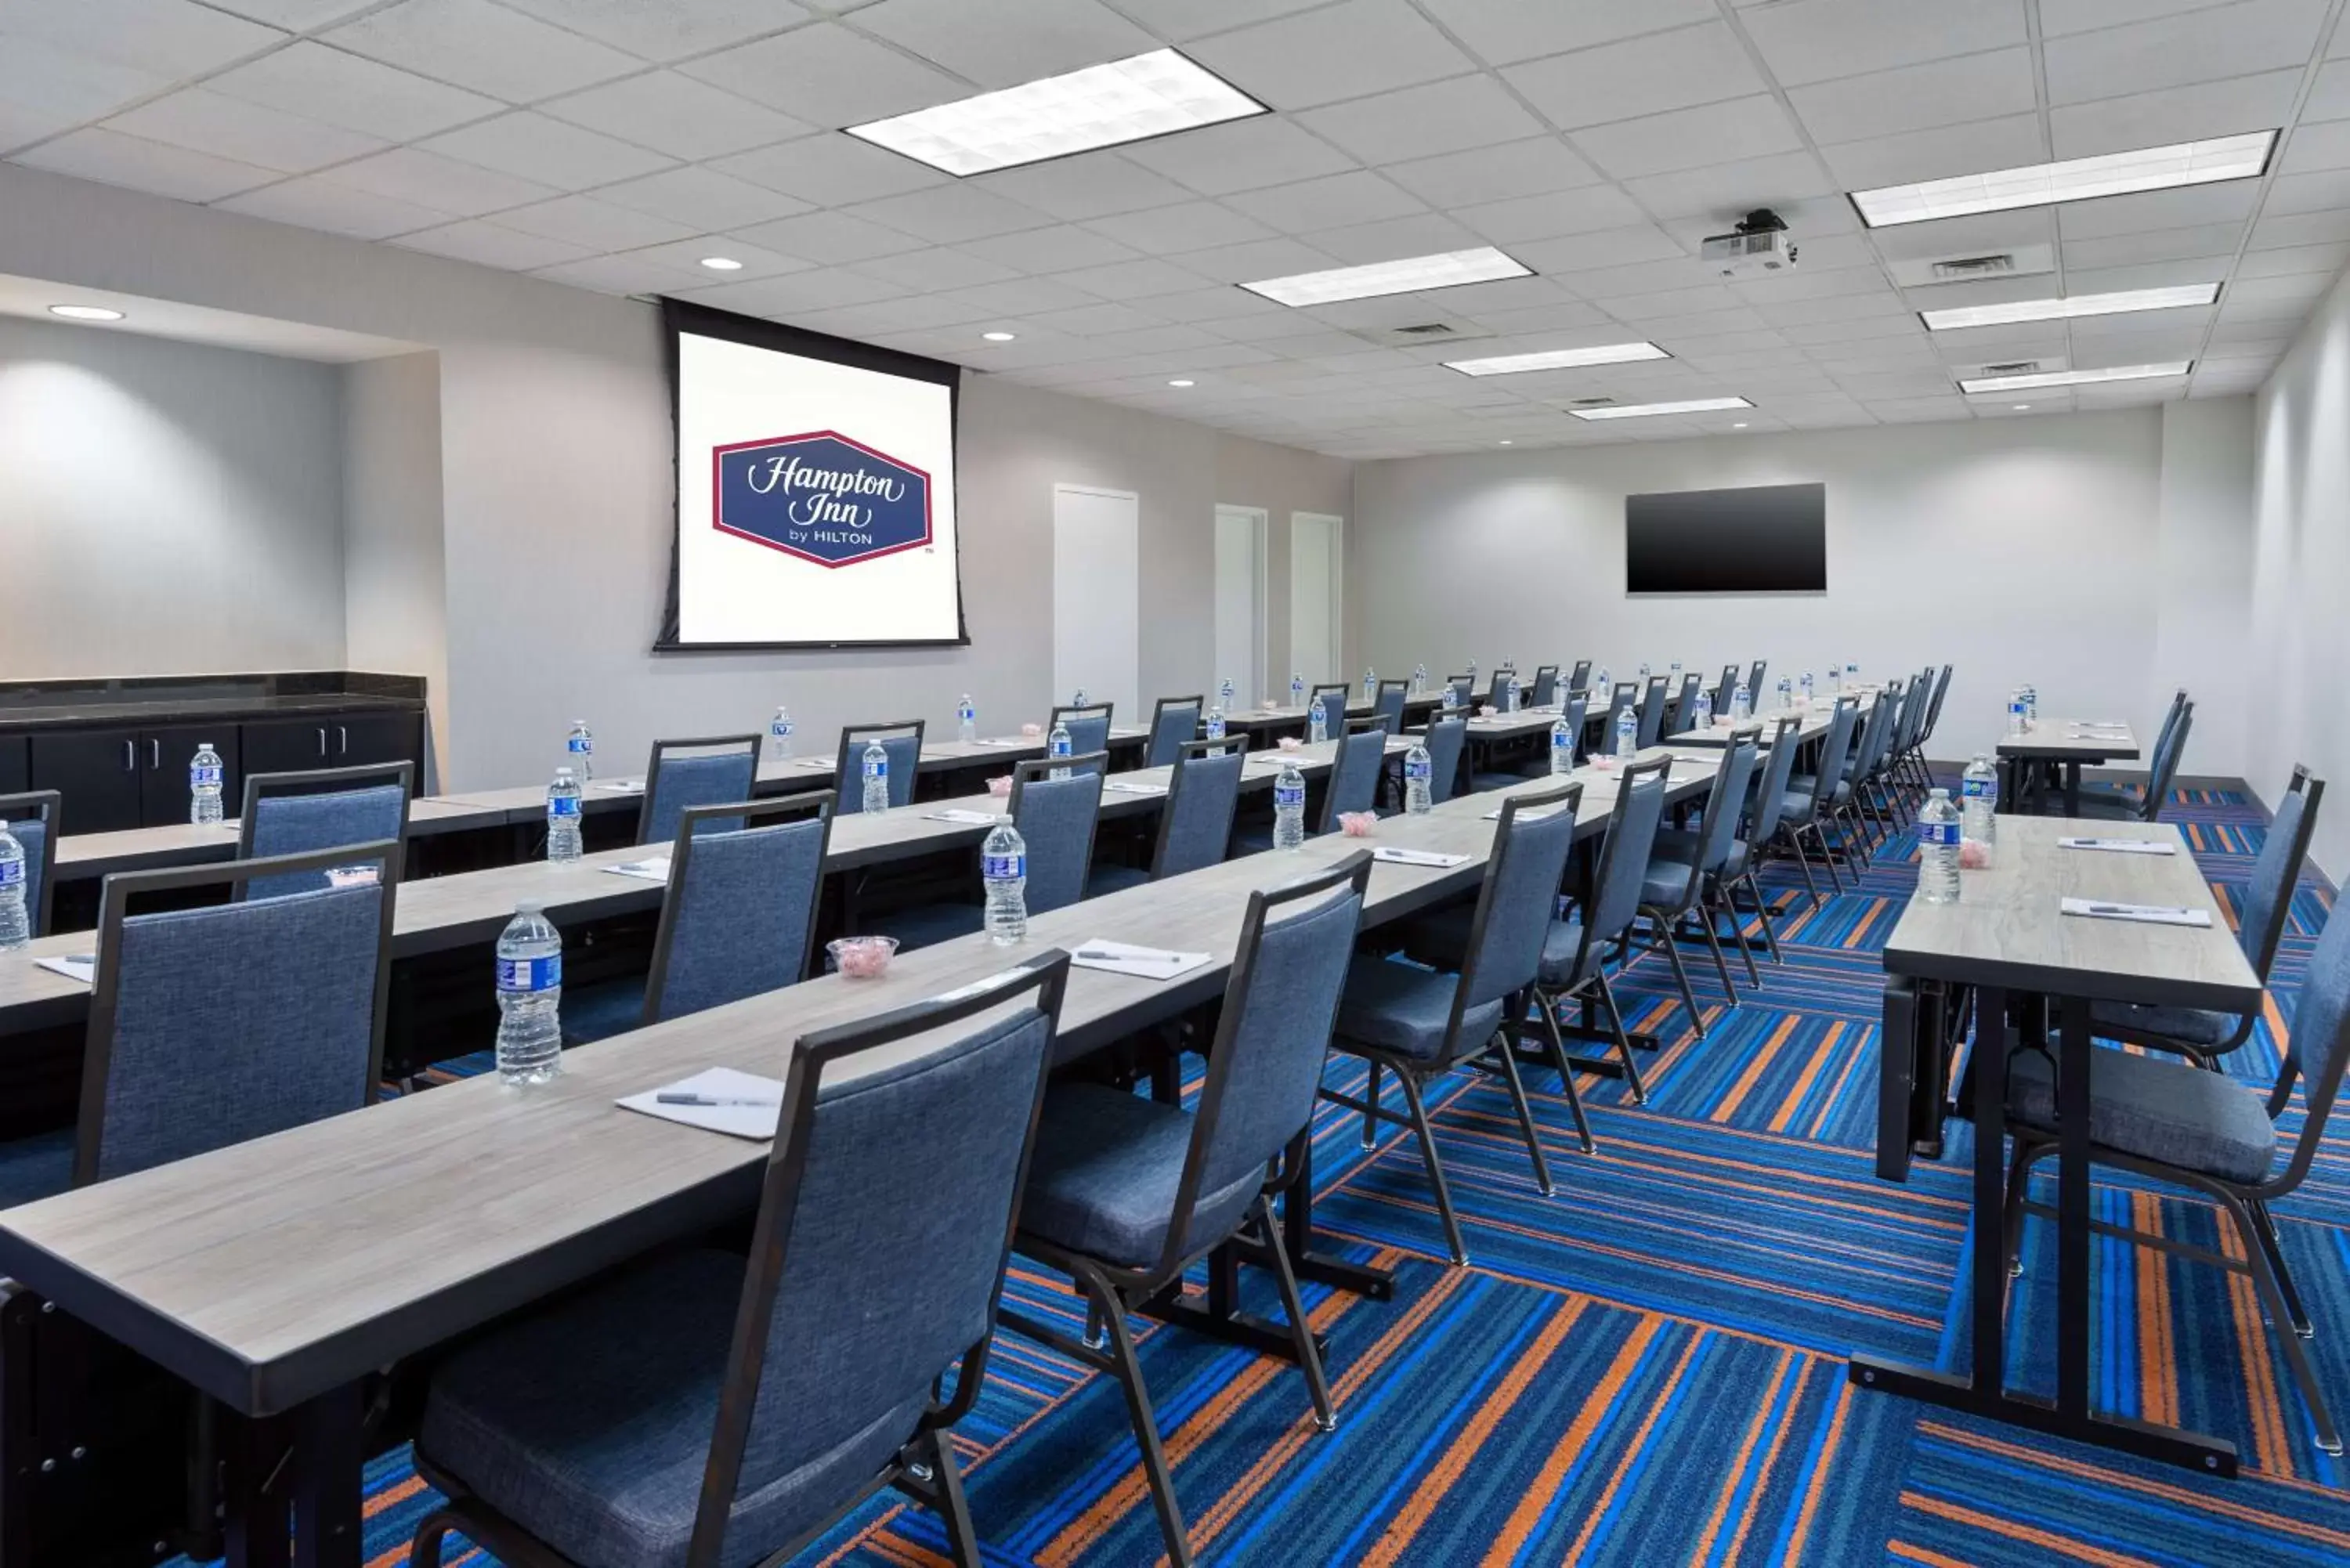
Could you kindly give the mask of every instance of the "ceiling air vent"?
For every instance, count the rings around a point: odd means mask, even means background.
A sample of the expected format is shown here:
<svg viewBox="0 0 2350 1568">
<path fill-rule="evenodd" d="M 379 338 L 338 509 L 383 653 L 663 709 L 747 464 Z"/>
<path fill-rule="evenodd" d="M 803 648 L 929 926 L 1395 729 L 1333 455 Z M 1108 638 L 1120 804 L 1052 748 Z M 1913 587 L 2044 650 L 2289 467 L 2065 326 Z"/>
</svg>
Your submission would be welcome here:
<svg viewBox="0 0 2350 1568">
<path fill-rule="evenodd" d="M 1391 329 L 1397 337 L 1425 338 L 1452 336 L 1455 330 L 1451 325 L 1441 322 L 1433 322 Z"/>
<path fill-rule="evenodd" d="M 2035 360 L 1983 365 L 1981 369 L 1981 376 L 1990 378 L 2038 374 L 2042 369 L 2041 363 Z"/>
<path fill-rule="evenodd" d="M 1934 281 L 1948 282 L 2012 275 L 2018 270 L 2015 257 L 2011 252 L 1941 260 L 1932 263 L 1931 271 Z"/>
<path fill-rule="evenodd" d="M 1405 348 L 1419 345 L 1444 345 L 1492 336 L 1492 330 L 1466 318 L 1413 321 L 1408 317 L 1394 327 L 1381 324 L 1375 317 L 1362 325 L 1345 327 L 1352 336 L 1381 348 Z M 1382 303 L 1375 300 L 1365 303 L 1373 306 Z"/>
<path fill-rule="evenodd" d="M 1607 406 L 1615 403 L 1618 400 L 1611 396 L 1598 396 L 1568 400 L 1564 406 L 1570 408 L 1588 408 Z"/>
</svg>

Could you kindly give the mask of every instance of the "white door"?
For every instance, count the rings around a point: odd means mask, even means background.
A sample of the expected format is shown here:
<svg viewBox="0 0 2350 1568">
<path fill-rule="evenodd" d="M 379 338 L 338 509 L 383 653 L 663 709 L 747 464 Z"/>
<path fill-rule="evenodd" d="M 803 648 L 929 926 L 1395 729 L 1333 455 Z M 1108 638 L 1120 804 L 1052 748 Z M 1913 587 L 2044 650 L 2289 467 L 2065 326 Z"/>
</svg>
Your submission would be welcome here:
<svg viewBox="0 0 2350 1568">
<path fill-rule="evenodd" d="M 1226 679 L 1234 682 L 1236 704 L 1246 709 L 1271 692 L 1264 666 L 1267 514 L 1262 509 L 1220 506 L 1216 507 L 1214 629 L 1215 667 L 1208 689 L 1212 694 Z"/>
<path fill-rule="evenodd" d="M 1309 685 L 1318 681 L 1347 681 L 1351 679 L 1341 666 L 1342 519 L 1334 515 L 1293 512 L 1291 522 L 1291 624 L 1292 673 L 1304 673 Z"/>
<path fill-rule="evenodd" d="M 1148 722 L 1140 711 L 1139 641 L 1139 499 L 1135 493 L 1056 484 L 1054 494 L 1054 702 L 1066 703 L 1082 688 L 1091 701 L 1114 701 L 1121 725 Z"/>
</svg>

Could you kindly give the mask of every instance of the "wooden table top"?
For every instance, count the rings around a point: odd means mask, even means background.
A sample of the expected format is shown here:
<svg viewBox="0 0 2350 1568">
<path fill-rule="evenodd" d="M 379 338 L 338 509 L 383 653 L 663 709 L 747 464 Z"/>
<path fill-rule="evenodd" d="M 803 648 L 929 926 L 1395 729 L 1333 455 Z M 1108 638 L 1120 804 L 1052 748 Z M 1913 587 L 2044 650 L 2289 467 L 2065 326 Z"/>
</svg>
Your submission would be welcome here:
<svg viewBox="0 0 2350 1568">
<path fill-rule="evenodd" d="M 1941 906 L 1912 899 L 1887 940 L 1883 958 L 1887 972 L 2051 994 L 2244 1012 L 2260 1006 L 2262 987 L 2210 887 L 2174 825 L 1999 815 L 1995 865 L 1961 873 L 1960 901 Z M 2063 915 L 2059 903 L 2065 898 L 2206 909 L 2213 921 L 2208 929 Z M 2176 846 L 2169 856 L 2064 848 L 2056 840 L 2074 836 L 2152 840 Z"/>
<path fill-rule="evenodd" d="M 1762 726 L 1762 744 L 1767 750 L 1781 717 L 1794 717 L 1800 722 L 1794 739 L 1801 745 L 1824 738 L 1831 724 L 1834 709 L 1833 702 L 1816 702 L 1810 708 L 1769 709 L 1759 712 L 1750 722 Z M 1664 737 L 1666 745 L 1719 748 L 1725 746 L 1734 726 L 1718 716 L 1712 728 L 1705 730 L 1690 730 Z"/>
<path fill-rule="evenodd" d="M 2137 759 L 2141 753 L 2133 728 L 2124 722 L 2113 722 L 2112 729 L 2098 731 L 2085 727 L 2095 722 L 2057 718 L 2043 718 L 2033 722 L 2022 736 L 2002 735 L 1997 745 L 1997 754 L 2002 757 L 2092 762 Z"/>
<path fill-rule="evenodd" d="M 94 834 L 68 835 L 57 840 L 57 876 L 62 880 L 93 877 L 117 872 L 234 859 L 238 844 L 239 822 L 233 817 L 217 826 L 181 824 Z M 504 808 L 482 803 L 440 797 L 417 797 L 409 805 L 409 832 L 412 837 L 501 825 L 505 819 Z"/>
</svg>

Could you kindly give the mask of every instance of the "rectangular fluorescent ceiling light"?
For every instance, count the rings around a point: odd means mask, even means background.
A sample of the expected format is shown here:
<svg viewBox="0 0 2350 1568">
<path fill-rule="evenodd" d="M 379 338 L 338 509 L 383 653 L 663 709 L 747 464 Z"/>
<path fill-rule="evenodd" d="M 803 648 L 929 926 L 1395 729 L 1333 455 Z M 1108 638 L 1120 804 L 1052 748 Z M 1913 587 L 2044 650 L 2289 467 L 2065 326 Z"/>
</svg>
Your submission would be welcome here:
<svg viewBox="0 0 2350 1568">
<path fill-rule="evenodd" d="M 1568 409 L 1568 412 L 1579 419 L 1588 421 L 1720 411 L 1752 408 L 1752 402 L 1741 397 L 1716 398 L 1644 404 L 1606 406 L 1588 409 Z"/>
<path fill-rule="evenodd" d="M 1533 275 L 1532 270 L 1496 248 L 1480 247 L 1462 251 L 1414 257 L 1245 283 L 1241 286 L 1287 306 L 1305 306 L 1435 289 Z"/>
<path fill-rule="evenodd" d="M 2095 317 L 2211 305 L 2219 296 L 2220 283 L 2199 284 L 1923 311 L 1919 315 L 1928 329 L 1935 331 Z"/>
<path fill-rule="evenodd" d="M 1669 354 L 1649 341 L 1537 352 L 1444 362 L 1446 368 L 1473 377 L 1502 375 L 1669 358 Z"/>
<path fill-rule="evenodd" d="M 2278 132 L 2270 130 L 1854 192 L 1850 195 L 1867 226 L 1878 227 L 2251 177 L 2263 173 Z"/>
<path fill-rule="evenodd" d="M 1173 49 L 1162 49 L 847 129 L 847 132 L 958 177 L 1008 168 L 1266 113 L 1268 108 Z"/>
<path fill-rule="evenodd" d="M 2000 393 L 2148 379 L 2184 377 L 2192 369 L 2192 360 L 2164 363 L 2048 372 L 2024 375 L 1960 379 L 1960 389 L 1968 394 Z"/>
</svg>

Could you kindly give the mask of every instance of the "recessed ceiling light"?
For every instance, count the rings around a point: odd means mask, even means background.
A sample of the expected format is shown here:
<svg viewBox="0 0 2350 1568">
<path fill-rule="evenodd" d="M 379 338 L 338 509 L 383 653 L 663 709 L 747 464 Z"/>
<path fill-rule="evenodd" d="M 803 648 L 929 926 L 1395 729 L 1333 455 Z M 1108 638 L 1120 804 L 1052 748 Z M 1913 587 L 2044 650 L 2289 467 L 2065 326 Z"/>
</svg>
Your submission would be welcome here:
<svg viewBox="0 0 2350 1568">
<path fill-rule="evenodd" d="M 1946 330 L 2205 306 L 2214 303 L 2221 287 L 2218 282 L 1921 311 L 1920 317 L 1929 330 Z"/>
<path fill-rule="evenodd" d="M 1174 49 L 1161 49 L 846 129 L 849 133 L 961 178 L 1269 112 L 1266 107 Z"/>
<path fill-rule="evenodd" d="M 984 340 L 997 343 L 1015 341 L 1016 335 L 1008 331 L 986 331 L 982 334 Z"/>
<path fill-rule="evenodd" d="M 1303 306 L 1434 289 L 1532 275 L 1532 270 L 1496 248 L 1476 248 L 1243 283 L 1241 286 L 1287 306 Z"/>
<path fill-rule="evenodd" d="M 2025 403 L 2019 403 L 2012 405 L 2012 411 L 2028 411 L 2032 405 Z"/>
<path fill-rule="evenodd" d="M 744 264 L 737 259 L 718 255 L 701 258 L 700 265 L 708 269 L 724 272 L 742 270 Z"/>
<path fill-rule="evenodd" d="M 1189 379 L 1172 379 L 1167 384 L 1173 388 L 1190 388 L 1195 386 L 1195 381 Z"/>
<path fill-rule="evenodd" d="M 66 304 L 48 306 L 49 313 L 68 319 L 90 321 L 118 321 L 125 318 L 124 312 L 102 306 Z"/>
<path fill-rule="evenodd" d="M 1649 341 L 1563 349 L 1444 362 L 1445 367 L 1466 375 L 1479 377 L 1669 358 L 1669 354 Z"/>
<path fill-rule="evenodd" d="M 1748 421 L 1737 421 L 1733 423 L 1732 428 L 1741 430 L 1749 428 Z"/>
<path fill-rule="evenodd" d="M 1502 439 L 1497 441 L 1497 444 L 1503 446 L 1509 446 L 1513 444 L 1513 441 L 1509 439 Z"/>
<path fill-rule="evenodd" d="M 2265 171 L 2278 132 L 2262 131 L 1852 192 L 1851 197 L 1867 227 L 1877 227 L 2258 176 Z"/>
<path fill-rule="evenodd" d="M 1752 408 L 1752 402 L 1741 397 L 1734 396 L 1645 404 L 1615 405 L 1584 409 L 1570 408 L 1567 411 L 1576 418 L 1588 421 L 1694 413 Z"/>
<path fill-rule="evenodd" d="M 1960 390 L 1969 394 L 1998 393 L 2136 379 L 2184 377 L 2192 369 L 2192 360 L 2163 363 L 2048 372 L 2025 375 L 1960 379 Z"/>
</svg>

